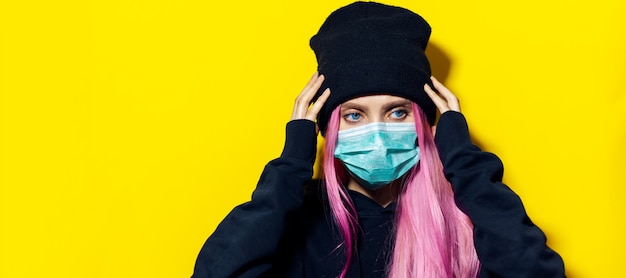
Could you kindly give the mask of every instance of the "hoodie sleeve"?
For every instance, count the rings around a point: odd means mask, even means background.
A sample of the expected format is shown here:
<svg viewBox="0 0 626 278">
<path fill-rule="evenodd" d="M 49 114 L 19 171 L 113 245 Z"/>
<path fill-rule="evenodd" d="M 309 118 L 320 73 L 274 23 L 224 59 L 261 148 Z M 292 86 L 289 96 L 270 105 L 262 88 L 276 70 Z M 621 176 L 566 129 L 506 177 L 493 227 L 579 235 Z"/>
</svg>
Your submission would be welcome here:
<svg viewBox="0 0 626 278">
<path fill-rule="evenodd" d="M 281 156 L 267 164 L 252 195 L 251 201 L 238 206 L 230 212 L 204 244 L 198 256 L 194 270 L 193 278 L 218 277 L 258 277 L 267 275 L 273 266 L 273 260 L 290 218 L 300 209 L 303 203 L 304 187 L 312 178 L 316 149 L 316 134 L 314 122 L 306 120 L 294 120 L 287 124 L 285 145 Z"/>
<path fill-rule="evenodd" d="M 481 265 L 480 277 L 565 277 L 564 264 L 560 256 L 546 245 L 546 236 L 529 218 L 519 197 L 509 187 L 502 183 L 503 167 L 501 160 L 493 154 L 482 151 L 471 142 L 466 121 L 460 112 L 448 111 L 440 116 L 435 140 L 444 168 L 445 175 L 452 185 L 457 205 L 474 222 L 474 242 Z"/>
</svg>

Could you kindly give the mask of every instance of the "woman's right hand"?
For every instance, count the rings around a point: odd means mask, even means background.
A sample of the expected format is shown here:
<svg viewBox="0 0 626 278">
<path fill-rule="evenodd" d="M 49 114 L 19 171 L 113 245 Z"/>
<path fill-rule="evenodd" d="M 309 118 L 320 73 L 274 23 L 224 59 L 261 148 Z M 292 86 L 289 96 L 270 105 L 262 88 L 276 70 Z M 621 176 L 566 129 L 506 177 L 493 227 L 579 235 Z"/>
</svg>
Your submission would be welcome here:
<svg viewBox="0 0 626 278">
<path fill-rule="evenodd" d="M 328 88 L 324 91 L 320 97 L 311 105 L 311 101 L 321 86 L 324 80 L 324 76 L 316 72 L 311 78 L 308 82 L 305 87 L 298 96 L 295 101 L 294 108 L 292 114 L 291 120 L 305 119 L 316 122 L 315 121 L 319 112 L 324 104 L 328 98 L 330 94 L 330 89 Z"/>
</svg>

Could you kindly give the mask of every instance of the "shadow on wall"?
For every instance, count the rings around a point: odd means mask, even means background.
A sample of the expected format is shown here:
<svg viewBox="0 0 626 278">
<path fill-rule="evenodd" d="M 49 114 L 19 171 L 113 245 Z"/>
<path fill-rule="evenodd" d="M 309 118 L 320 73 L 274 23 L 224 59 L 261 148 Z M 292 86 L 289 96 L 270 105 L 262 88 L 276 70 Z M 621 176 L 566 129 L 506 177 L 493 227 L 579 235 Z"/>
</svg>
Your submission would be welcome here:
<svg viewBox="0 0 626 278">
<path fill-rule="evenodd" d="M 450 70 L 452 66 L 452 62 L 449 57 L 437 44 L 430 42 L 427 47 L 425 52 L 429 60 L 431 67 L 432 74 L 442 83 L 445 85 L 447 84 L 447 80 L 449 76 Z M 482 150 L 485 150 L 479 139 L 471 135 L 470 131 L 470 136 L 473 144 L 477 146 Z M 452 92 L 455 93 L 455 91 L 451 89 Z M 461 108 L 462 110 L 462 103 Z M 471 126 L 470 129 L 471 132 Z"/>
<path fill-rule="evenodd" d="M 438 80 L 444 84 L 446 84 L 447 79 L 449 75 L 451 64 L 450 58 L 447 56 L 439 46 L 431 42 L 428 45 L 425 52 L 429 60 L 431 68 L 432 73 Z"/>
</svg>

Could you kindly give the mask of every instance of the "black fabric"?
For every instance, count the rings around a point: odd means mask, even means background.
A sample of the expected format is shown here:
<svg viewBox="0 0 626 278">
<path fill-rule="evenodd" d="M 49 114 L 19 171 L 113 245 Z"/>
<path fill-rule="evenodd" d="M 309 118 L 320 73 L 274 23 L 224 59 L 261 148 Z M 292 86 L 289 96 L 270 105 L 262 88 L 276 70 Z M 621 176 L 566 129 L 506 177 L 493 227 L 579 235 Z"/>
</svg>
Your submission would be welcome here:
<svg viewBox="0 0 626 278">
<path fill-rule="evenodd" d="M 311 180 L 315 151 L 315 125 L 311 121 L 300 120 L 288 123 L 286 145 L 281 157 L 270 162 L 266 167 L 253 194 L 252 200 L 233 209 L 204 244 L 197 258 L 193 278 L 217 277 L 336 277 L 340 272 L 345 256 L 340 246 L 340 238 L 330 216 L 318 181 Z M 457 204 L 475 223 L 475 244 L 481 264 L 479 277 L 564 277 L 564 266 L 561 257 L 546 245 L 546 238 L 539 228 L 530 221 L 518 196 L 501 182 L 503 167 L 496 155 L 483 152 L 471 143 L 465 120 L 462 114 L 455 112 L 446 112 L 441 116 L 437 130 L 436 142 L 443 162 L 446 176 L 452 183 Z M 361 233 L 358 241 L 357 252 L 346 277 L 385 277 L 384 270 L 389 258 L 387 252 L 390 243 L 395 203 L 384 208 L 368 198 L 356 192 L 349 193 L 358 211 Z"/>
<path fill-rule="evenodd" d="M 432 126 L 436 116 L 436 107 L 423 88 L 424 84 L 432 85 L 430 64 L 424 52 L 431 32 L 429 24 L 419 15 L 406 9 L 373 2 L 356 2 L 341 8 L 331 14 L 310 41 L 310 46 L 315 52 L 318 64 L 318 71 L 325 76 L 325 80 L 317 94 L 316 99 L 328 87 L 332 92 L 318 116 L 319 129 L 324 133 L 330 114 L 337 106 L 346 101 L 357 97 L 378 94 L 385 94 L 403 97 L 417 103 L 425 113 Z"/>
<path fill-rule="evenodd" d="M 461 113 L 450 111 L 442 115 L 438 125 L 435 139 L 444 168 L 445 175 L 452 185 L 458 207 L 469 216 L 475 225 L 474 238 L 476 249 L 484 270 L 502 277 L 564 277 L 563 261 L 558 254 L 546 246 L 546 236 L 530 219 L 526 213 L 521 200 L 509 187 L 502 183 L 504 168 L 499 158 L 494 154 L 482 151 L 471 142 L 465 118 Z"/>
</svg>

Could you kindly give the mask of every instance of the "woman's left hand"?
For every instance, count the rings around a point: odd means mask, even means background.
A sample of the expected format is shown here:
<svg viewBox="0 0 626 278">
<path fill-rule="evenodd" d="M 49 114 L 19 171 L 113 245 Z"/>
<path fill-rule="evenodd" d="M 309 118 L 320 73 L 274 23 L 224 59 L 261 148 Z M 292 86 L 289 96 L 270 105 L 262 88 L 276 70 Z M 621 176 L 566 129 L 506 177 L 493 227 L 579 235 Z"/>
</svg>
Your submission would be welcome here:
<svg viewBox="0 0 626 278">
<path fill-rule="evenodd" d="M 424 89 L 436 106 L 442 115 L 445 112 L 452 110 L 453 111 L 460 112 L 460 106 L 459 101 L 456 96 L 434 77 L 430 77 L 435 88 L 439 93 L 436 92 L 427 84 L 424 85 Z"/>
</svg>

